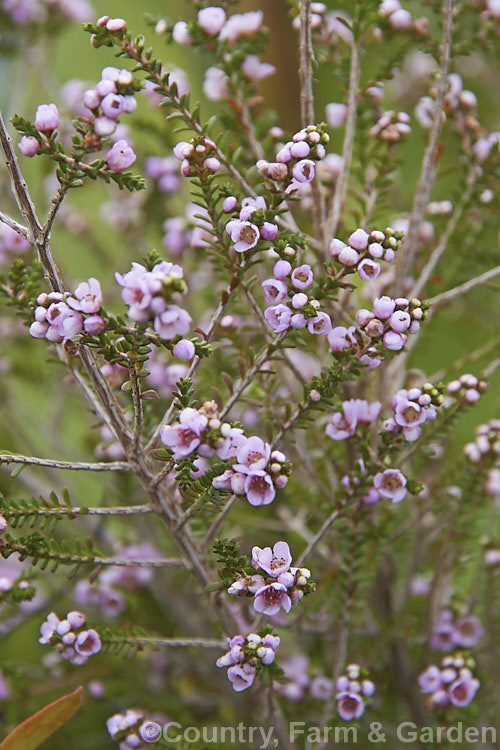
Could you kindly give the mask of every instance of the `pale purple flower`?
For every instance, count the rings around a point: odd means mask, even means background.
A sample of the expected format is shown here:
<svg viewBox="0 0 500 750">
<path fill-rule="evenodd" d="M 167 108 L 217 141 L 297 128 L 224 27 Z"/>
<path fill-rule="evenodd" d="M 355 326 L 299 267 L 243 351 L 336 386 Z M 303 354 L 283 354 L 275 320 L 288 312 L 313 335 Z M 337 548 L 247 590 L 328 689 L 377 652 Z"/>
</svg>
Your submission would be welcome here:
<svg viewBox="0 0 500 750">
<path fill-rule="evenodd" d="M 409 313 L 401 310 L 398 310 L 392 314 L 389 320 L 389 325 L 391 326 L 392 330 L 398 333 L 402 333 L 407 330 L 410 326 L 411 322 L 411 318 Z"/>
<path fill-rule="evenodd" d="M 267 505 L 271 503 L 274 500 L 276 492 L 271 478 L 269 474 L 262 472 L 262 474 L 251 474 L 247 476 L 244 487 L 246 496 L 249 503 L 254 506 Z"/>
<path fill-rule="evenodd" d="M 332 128 L 339 128 L 343 126 L 345 122 L 347 114 L 347 109 L 346 105 L 339 103 L 330 103 L 326 105 L 326 117 L 328 125 Z"/>
<path fill-rule="evenodd" d="M 402 427 L 415 427 L 421 425 L 426 419 L 426 410 L 415 401 L 411 401 L 403 397 L 398 399 L 395 405 L 394 412 L 394 419 L 397 424 Z"/>
<path fill-rule="evenodd" d="M 250 81 L 257 82 L 275 73 L 277 69 L 272 64 L 263 62 L 260 61 L 258 56 L 253 54 L 249 54 L 242 63 L 241 70 L 244 76 Z"/>
<path fill-rule="evenodd" d="M 109 168 L 113 171 L 119 173 L 123 172 L 135 162 L 137 157 L 133 149 L 127 141 L 123 139 L 116 141 L 105 157 Z"/>
<path fill-rule="evenodd" d="M 74 293 L 76 299 L 68 298 L 67 303 L 72 309 L 80 311 L 87 314 L 96 313 L 101 309 L 103 299 L 100 284 L 98 280 L 92 277 L 86 282 L 81 282 L 77 287 Z"/>
<path fill-rule="evenodd" d="M 315 164 L 312 160 L 308 159 L 304 159 L 299 161 L 293 166 L 292 173 L 294 179 L 299 183 L 306 183 L 310 182 L 314 179 L 315 171 Z"/>
<path fill-rule="evenodd" d="M 248 688 L 252 685 L 256 675 L 256 671 L 254 667 L 247 663 L 231 666 L 228 670 L 227 674 L 229 681 L 232 683 L 233 691 L 240 692 Z"/>
<path fill-rule="evenodd" d="M 227 460 L 236 457 L 241 446 L 242 446 L 247 442 L 247 438 L 245 437 L 241 428 L 232 427 L 223 433 L 224 441 L 221 445 L 217 447 L 217 455 L 223 460 Z"/>
<path fill-rule="evenodd" d="M 398 469 L 388 469 L 375 475 L 373 484 L 376 490 L 384 497 L 392 499 L 393 503 L 399 502 L 406 496 L 406 485 L 407 481 L 405 476 Z"/>
<path fill-rule="evenodd" d="M 234 465 L 234 469 L 244 474 L 261 474 L 268 464 L 271 452 L 270 444 L 266 443 L 260 438 L 255 435 L 245 440 L 239 448 L 236 457 L 238 462 Z"/>
<path fill-rule="evenodd" d="M 389 319 L 395 310 L 396 304 L 394 300 L 387 296 L 383 296 L 374 300 L 373 311 L 374 315 L 382 320 Z"/>
<path fill-rule="evenodd" d="M 106 28 L 108 31 L 115 32 L 121 31 L 125 29 L 127 24 L 125 20 L 121 18 L 110 18 L 106 23 Z"/>
<path fill-rule="evenodd" d="M 355 330 L 354 325 L 347 328 L 343 326 L 337 326 L 332 329 L 328 335 L 328 339 L 330 350 L 338 352 L 348 349 L 355 343 L 355 339 L 353 335 Z"/>
<path fill-rule="evenodd" d="M 100 105 L 104 116 L 110 119 L 117 119 L 125 109 L 125 98 L 121 95 L 113 93 L 109 93 L 101 100 Z"/>
<path fill-rule="evenodd" d="M 464 707 L 470 704 L 480 686 L 480 682 L 476 679 L 473 679 L 469 677 L 459 677 L 456 681 L 451 684 L 448 689 L 448 696 L 451 703 L 456 706 L 460 707 Z"/>
<path fill-rule="evenodd" d="M 380 269 L 380 264 L 372 260 L 365 258 L 359 264 L 357 268 L 358 273 L 361 279 L 368 281 L 374 280 L 379 276 L 381 268 Z"/>
<path fill-rule="evenodd" d="M 19 142 L 18 147 L 22 154 L 28 157 L 32 157 L 38 152 L 40 145 L 38 141 L 35 137 L 31 136 L 23 136 Z"/>
<path fill-rule="evenodd" d="M 176 305 L 172 305 L 155 317 L 154 322 L 154 328 L 161 338 L 168 340 L 178 335 L 184 336 L 188 333 L 192 319 L 188 312 Z"/>
<path fill-rule="evenodd" d="M 192 360 L 195 354 L 195 347 L 193 343 L 188 339 L 182 339 L 174 345 L 172 351 L 173 355 L 179 359 L 188 361 Z"/>
<path fill-rule="evenodd" d="M 339 716 L 345 721 L 349 721 L 360 718 L 364 711 L 364 703 L 361 697 L 358 693 L 350 692 L 342 692 L 337 695 L 337 708 Z"/>
<path fill-rule="evenodd" d="M 398 333 L 392 330 L 386 332 L 383 337 L 383 341 L 384 347 L 390 351 L 399 351 L 403 348 L 405 343 L 405 339 Z"/>
<path fill-rule="evenodd" d="M 287 284 L 277 279 L 268 279 L 261 283 L 264 290 L 264 296 L 266 304 L 271 305 L 279 303 L 285 299 L 286 299 L 288 292 Z"/>
<path fill-rule="evenodd" d="M 306 264 L 297 267 L 292 273 L 291 278 L 292 284 L 294 288 L 302 290 L 308 288 L 313 282 L 313 272 L 310 265 Z"/>
<path fill-rule="evenodd" d="M 172 36 L 175 41 L 180 44 L 184 46 L 189 46 L 192 40 L 189 34 L 187 23 L 184 21 L 178 21 L 174 26 L 172 32 Z"/>
<path fill-rule="evenodd" d="M 94 314 L 86 317 L 83 322 L 83 327 L 86 333 L 93 336 L 101 334 L 105 329 L 107 324 L 105 320 L 99 315 Z"/>
<path fill-rule="evenodd" d="M 272 241 L 277 235 L 278 231 L 278 227 L 276 224 L 266 221 L 260 228 L 260 232 L 262 239 L 268 241 Z"/>
<path fill-rule="evenodd" d="M 433 627 L 430 640 L 430 645 L 435 649 L 441 651 L 450 651 L 453 647 L 453 641 L 454 627 L 451 621 L 443 619 L 440 619 Z"/>
<path fill-rule="evenodd" d="M 205 72 L 205 77 L 203 85 L 203 90 L 207 98 L 212 101 L 218 101 L 227 98 L 230 94 L 228 86 L 228 78 L 225 72 L 221 69 L 212 65 Z"/>
<path fill-rule="evenodd" d="M 201 27 L 208 35 L 215 36 L 220 32 L 226 20 L 226 14 L 223 8 L 219 7 L 211 6 L 200 9 L 198 13 L 198 22 Z"/>
<path fill-rule="evenodd" d="M 254 567 L 259 567 L 273 577 L 277 577 L 289 570 L 292 561 L 292 557 L 290 551 L 289 546 L 286 542 L 278 541 L 272 548 L 268 547 L 261 549 L 255 546 L 252 551 L 252 563 Z"/>
<path fill-rule="evenodd" d="M 288 614 L 292 605 L 291 600 L 287 592 L 287 588 L 281 584 L 276 582 L 267 585 L 257 590 L 255 594 L 254 603 L 254 608 L 257 612 L 271 616 L 277 615 L 279 611 L 282 607 Z"/>
<path fill-rule="evenodd" d="M 50 132 L 59 127 L 59 115 L 58 110 L 55 104 L 52 103 L 47 105 L 39 105 L 36 112 L 34 125 L 37 130 L 41 132 Z"/>
<path fill-rule="evenodd" d="M 78 632 L 74 646 L 75 651 L 81 656 L 89 656 L 98 653 L 101 649 L 102 646 L 100 638 L 96 630 L 90 629 L 91 630 Z"/>
<path fill-rule="evenodd" d="M 441 688 L 443 683 L 440 669 L 436 665 L 431 665 L 422 673 L 418 676 L 418 683 L 423 694 L 424 693 L 432 693 Z"/>
<path fill-rule="evenodd" d="M 163 425 L 161 429 L 161 439 L 163 443 L 172 449 L 175 458 L 183 458 L 193 453 L 196 448 L 200 445 L 202 434 L 207 427 L 208 421 L 207 417 L 201 414 L 195 409 L 188 407 L 180 411 L 178 424 L 172 425 Z"/>
<path fill-rule="evenodd" d="M 362 251 L 366 249 L 368 245 L 369 235 L 362 229 L 360 228 L 354 231 L 350 236 L 348 240 L 349 245 L 353 248 L 359 251 Z"/>
<path fill-rule="evenodd" d="M 258 227 L 248 221 L 235 221 L 229 223 L 231 226 L 230 231 L 231 239 L 234 243 L 234 248 L 236 252 L 244 252 L 254 247 L 258 242 L 260 235 Z"/>
<path fill-rule="evenodd" d="M 311 680 L 310 687 L 310 692 L 312 697 L 317 700 L 327 701 L 331 697 L 334 687 L 333 681 L 324 676 L 318 676 Z"/>
<path fill-rule="evenodd" d="M 348 267 L 356 265 L 359 259 L 359 253 L 353 248 L 346 244 L 339 252 L 337 257 L 338 257 L 339 262 Z"/>
<path fill-rule="evenodd" d="M 473 615 L 467 615 L 462 617 L 455 623 L 452 638 L 453 643 L 464 648 L 471 648 L 477 645 L 478 643 L 484 635 L 484 629 L 478 618 Z"/>
<path fill-rule="evenodd" d="M 264 14 L 260 11 L 251 11 L 240 14 L 233 14 L 226 22 L 220 33 L 219 39 L 223 40 L 227 40 L 229 44 L 232 44 L 242 37 L 250 37 L 256 34 L 261 29 Z"/>
<path fill-rule="evenodd" d="M 289 307 L 283 304 L 277 304 L 279 305 L 269 307 L 264 311 L 264 315 L 275 332 L 281 332 L 286 330 L 290 325 L 292 316 L 292 312 Z"/>
<path fill-rule="evenodd" d="M 354 414 L 347 415 L 337 411 L 331 418 L 326 427 L 326 434 L 333 439 L 337 441 L 346 439 L 354 435 L 356 429 L 357 421 Z"/>
<path fill-rule="evenodd" d="M 307 324 L 308 330 L 311 334 L 326 335 L 332 330 L 332 326 L 331 321 L 329 315 L 323 312 L 318 312 L 316 316 L 308 319 Z"/>
</svg>

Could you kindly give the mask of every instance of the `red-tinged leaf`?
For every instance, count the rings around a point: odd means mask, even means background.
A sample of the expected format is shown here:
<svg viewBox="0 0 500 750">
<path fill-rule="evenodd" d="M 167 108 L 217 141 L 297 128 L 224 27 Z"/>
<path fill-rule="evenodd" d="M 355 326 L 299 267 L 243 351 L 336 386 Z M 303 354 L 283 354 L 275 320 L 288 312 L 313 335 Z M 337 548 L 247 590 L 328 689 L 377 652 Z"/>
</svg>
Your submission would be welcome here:
<svg viewBox="0 0 500 750">
<path fill-rule="evenodd" d="M 75 691 L 60 698 L 46 706 L 20 724 L 0 743 L 0 750 L 35 750 L 49 737 L 72 717 L 81 705 L 83 688 L 79 687 Z"/>
</svg>

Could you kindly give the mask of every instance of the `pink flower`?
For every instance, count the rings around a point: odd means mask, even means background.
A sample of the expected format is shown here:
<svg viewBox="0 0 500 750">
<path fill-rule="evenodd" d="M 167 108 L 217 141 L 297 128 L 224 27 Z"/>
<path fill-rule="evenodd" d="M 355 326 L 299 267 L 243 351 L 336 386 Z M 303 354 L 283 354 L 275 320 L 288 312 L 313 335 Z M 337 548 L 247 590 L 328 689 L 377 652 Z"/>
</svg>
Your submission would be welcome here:
<svg viewBox="0 0 500 750">
<path fill-rule="evenodd" d="M 175 458 L 183 458 L 192 454 L 201 442 L 201 437 L 208 424 L 208 418 L 201 414 L 195 409 L 188 407 L 180 412 L 179 419 L 179 423 L 174 425 L 164 425 L 161 429 L 161 439 L 163 443 L 172 449 Z"/>
<path fill-rule="evenodd" d="M 94 278 L 90 278 L 87 282 L 81 282 L 77 287 L 74 294 L 76 299 L 68 298 L 67 303 L 71 308 L 88 314 L 99 312 L 103 301 L 101 288 L 98 280 Z"/>
<path fill-rule="evenodd" d="M 232 222 L 229 222 L 226 229 L 230 232 L 231 238 L 234 244 L 234 248 L 236 252 L 244 252 L 254 247 L 258 242 L 260 235 L 258 227 L 248 221 L 236 221 Z"/>
<path fill-rule="evenodd" d="M 242 63 L 241 70 L 244 76 L 249 80 L 255 82 L 259 81 L 275 73 L 276 69 L 271 63 L 262 63 L 257 55 L 249 54 Z"/>
<path fill-rule="evenodd" d="M 288 292 L 288 288 L 285 282 L 275 279 L 268 279 L 262 282 L 262 286 L 264 290 L 264 295 L 266 304 L 271 305 L 278 303 L 286 299 Z"/>
<path fill-rule="evenodd" d="M 299 183 L 306 183 L 310 182 L 314 179 L 315 171 L 315 165 L 313 161 L 309 159 L 304 159 L 299 161 L 293 166 L 292 173 L 294 179 Z"/>
<path fill-rule="evenodd" d="M 311 334 L 322 335 L 327 335 L 331 331 L 332 327 L 331 320 L 328 314 L 322 312 L 318 312 L 316 316 L 308 319 L 307 324 L 308 330 Z"/>
<path fill-rule="evenodd" d="M 297 267 L 292 273 L 291 278 L 292 284 L 294 288 L 302 290 L 308 288 L 312 284 L 314 279 L 312 270 L 310 265 L 306 264 Z"/>
<path fill-rule="evenodd" d="M 226 20 L 226 14 L 223 8 L 211 6 L 200 9 L 198 13 L 198 22 L 202 29 L 209 35 L 214 36 L 220 32 Z"/>
<path fill-rule="evenodd" d="M 41 132 L 50 132 L 59 127 L 59 114 L 55 104 L 52 103 L 47 105 L 39 105 L 36 112 L 34 125 L 37 130 Z"/>
<path fill-rule="evenodd" d="M 245 440 L 238 449 L 236 456 L 238 461 L 234 466 L 235 470 L 244 474 L 260 474 L 266 467 L 269 461 L 271 450 L 270 445 L 266 443 L 256 436 L 253 436 Z"/>
<path fill-rule="evenodd" d="M 239 665 L 235 665 L 229 668 L 227 674 L 229 681 L 232 683 L 233 691 L 240 692 L 247 689 L 252 685 L 256 675 L 256 669 L 247 663 Z"/>
<path fill-rule="evenodd" d="M 399 502 L 406 496 L 406 485 L 407 481 L 405 476 L 398 469 L 388 469 L 383 472 L 377 473 L 374 478 L 374 487 L 384 497 L 392 499 L 393 503 Z"/>
<path fill-rule="evenodd" d="M 82 631 L 78 634 L 74 643 L 74 648 L 77 653 L 82 656 L 89 656 L 98 653 L 101 649 L 101 641 L 98 634 L 95 630 L 91 629 L 87 631 Z"/>
<path fill-rule="evenodd" d="M 288 614 L 292 605 L 291 600 L 284 585 L 276 582 L 267 585 L 258 589 L 255 594 L 254 603 L 254 608 L 257 612 L 271 616 L 276 615 L 282 607 Z"/>
<path fill-rule="evenodd" d="M 290 325 L 292 316 L 292 312 L 289 307 L 283 304 L 279 304 L 274 306 L 269 307 L 264 311 L 264 315 L 275 332 L 284 332 Z"/>
<path fill-rule="evenodd" d="M 478 643 L 484 635 L 484 629 L 478 618 L 473 615 L 467 615 L 462 617 L 455 623 L 452 638 L 453 643 L 464 648 L 471 648 L 477 645 Z"/>
<path fill-rule="evenodd" d="M 339 352 L 350 348 L 355 343 L 355 339 L 353 335 L 355 330 L 355 326 L 351 326 L 347 328 L 343 326 L 337 326 L 332 329 L 328 335 L 328 339 L 330 350 Z"/>
<path fill-rule="evenodd" d="M 32 136 L 23 136 L 19 142 L 18 147 L 22 154 L 28 157 L 32 157 L 38 152 L 40 144 L 36 138 Z"/>
<path fill-rule="evenodd" d="M 112 171 L 120 173 L 124 171 L 136 161 L 136 155 L 129 143 L 123 139 L 119 139 L 107 153 L 106 158 L 108 166 Z"/>
<path fill-rule="evenodd" d="M 347 114 L 347 109 L 346 105 L 339 103 L 330 103 L 326 105 L 326 116 L 328 124 L 331 128 L 339 128 L 343 126 L 345 122 Z"/>
<path fill-rule="evenodd" d="M 247 500 L 252 506 L 268 505 L 274 500 L 276 492 L 271 478 L 269 474 L 263 472 L 260 474 L 251 474 L 247 476 L 244 484 L 244 488 Z"/>
<path fill-rule="evenodd" d="M 171 305 L 164 311 L 155 317 L 154 322 L 154 328 L 161 338 L 168 340 L 178 335 L 184 336 L 188 333 L 192 319 L 188 312 L 176 305 Z"/>
<path fill-rule="evenodd" d="M 350 692 L 342 692 L 337 695 L 337 709 L 340 717 L 345 721 L 349 721 L 360 718 L 364 711 L 364 701 L 358 693 Z"/>
<path fill-rule="evenodd" d="M 441 688 L 443 683 L 442 682 L 441 671 L 436 665 L 431 665 L 422 673 L 418 676 L 418 682 L 422 693 L 432 693 Z"/>
<path fill-rule="evenodd" d="M 448 689 L 448 696 L 451 703 L 456 706 L 460 707 L 464 707 L 470 704 L 480 686 L 480 682 L 479 681 L 468 676 L 460 677 L 452 683 Z"/>
<path fill-rule="evenodd" d="M 212 101 L 217 101 L 228 98 L 230 94 L 228 86 L 228 78 L 224 71 L 217 67 L 213 66 L 206 69 L 203 90 L 207 98 Z"/>
<path fill-rule="evenodd" d="M 273 577 L 277 577 L 289 570 L 292 561 L 292 557 L 290 551 L 289 546 L 286 542 L 280 541 L 275 544 L 273 548 L 267 547 L 263 548 L 255 547 L 252 550 L 252 566 L 260 568 Z"/>
</svg>

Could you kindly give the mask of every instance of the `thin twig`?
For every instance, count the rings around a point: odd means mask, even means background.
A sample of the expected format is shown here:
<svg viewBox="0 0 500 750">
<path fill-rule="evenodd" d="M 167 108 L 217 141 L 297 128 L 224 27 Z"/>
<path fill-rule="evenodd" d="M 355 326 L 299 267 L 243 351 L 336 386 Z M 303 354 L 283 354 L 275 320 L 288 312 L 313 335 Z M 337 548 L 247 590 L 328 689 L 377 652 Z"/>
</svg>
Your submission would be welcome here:
<svg viewBox="0 0 500 750">
<path fill-rule="evenodd" d="M 480 275 L 468 280 L 462 284 L 452 288 L 430 299 L 430 301 L 434 309 L 469 291 L 477 286 L 484 284 L 496 276 L 500 275 L 500 265 L 487 271 Z"/>
<path fill-rule="evenodd" d="M 15 516 L 21 515 L 26 516 L 56 516 L 62 520 L 68 518 L 79 515 L 88 516 L 96 515 L 101 516 L 118 516 L 148 514 L 155 512 L 153 506 L 146 504 L 131 506 L 99 507 L 82 507 L 61 505 L 58 507 L 28 508 L 20 508 L 16 511 L 8 510 L 4 510 L 2 514 L 9 518 Z"/>
<path fill-rule="evenodd" d="M 425 152 L 406 237 L 400 252 L 397 254 L 395 280 L 395 296 L 404 289 L 404 285 L 418 248 L 419 229 L 424 218 L 436 175 L 436 165 L 439 138 L 443 122 L 444 101 L 449 85 L 449 74 L 451 59 L 452 36 L 454 7 L 454 0 L 445 0 L 443 30 L 441 63 L 436 90 L 436 104 L 427 148 Z"/>
<path fill-rule="evenodd" d="M 477 177 L 477 169 L 471 168 L 468 174 L 465 189 L 449 220 L 441 238 L 438 244 L 432 252 L 411 292 L 408 296 L 409 298 L 418 297 L 447 248 L 450 239 L 469 201 L 474 188 Z"/>
<path fill-rule="evenodd" d="M 12 464 L 10 463 L 32 465 L 65 470 L 80 471 L 132 471 L 128 463 L 123 461 L 105 462 L 73 462 L 69 461 L 48 459 L 9 454 L 0 454 L 0 464 Z"/>
<path fill-rule="evenodd" d="M 129 372 L 132 385 L 132 394 L 134 413 L 134 427 L 131 445 L 132 454 L 136 454 L 140 448 L 140 443 L 143 425 L 143 411 L 136 364 L 132 363 L 129 367 Z"/>
<path fill-rule="evenodd" d="M 327 238 L 335 237 L 339 223 L 341 214 L 345 199 L 353 152 L 356 120 L 357 101 L 361 70 L 360 61 L 360 51 L 357 43 L 353 40 L 351 51 L 351 61 L 347 110 L 345 132 L 342 155 L 342 164 L 335 188 L 332 207 L 328 220 Z"/>
</svg>

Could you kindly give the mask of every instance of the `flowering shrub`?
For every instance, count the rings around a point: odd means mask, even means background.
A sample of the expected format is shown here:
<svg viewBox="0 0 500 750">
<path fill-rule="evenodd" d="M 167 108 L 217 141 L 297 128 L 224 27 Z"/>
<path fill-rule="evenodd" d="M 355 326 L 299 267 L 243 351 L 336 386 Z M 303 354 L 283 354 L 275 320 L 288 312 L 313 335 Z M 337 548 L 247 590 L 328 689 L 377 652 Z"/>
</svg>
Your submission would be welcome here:
<svg viewBox="0 0 500 750">
<path fill-rule="evenodd" d="M 267 725 L 281 749 L 311 746 L 289 733 L 289 721 L 314 723 L 319 728 L 382 726 L 390 736 L 399 721 L 494 724 L 498 678 L 500 540 L 496 509 L 500 495 L 500 419 L 495 417 L 499 335 L 492 322 L 498 249 L 499 132 L 483 72 L 497 71 L 500 10 L 497 0 L 404 3 L 394 0 L 327 3 L 295 0 L 246 11 L 231 0 L 196 0 L 175 18 L 146 16 L 155 51 L 133 30 L 134 20 L 100 15 L 85 1 L 3 0 L 0 7 L 5 64 L 32 47 L 38 57 L 27 56 L 30 101 L 13 78 L 8 122 L 0 118 L 2 206 L 0 212 L 0 376 L 4 392 L 0 485 L 0 640 L 10 636 L 0 664 L 0 695 L 9 731 L 68 683 L 85 686 L 86 705 L 50 742 L 52 747 L 179 747 L 162 726 Z M 84 21 L 78 44 L 90 39 L 89 62 L 102 70 L 57 86 L 42 44 Z M 174 63 L 160 61 L 164 41 L 170 57 L 203 65 L 203 83 Z M 281 43 L 291 45 L 299 66 L 280 71 Z"/>
</svg>

